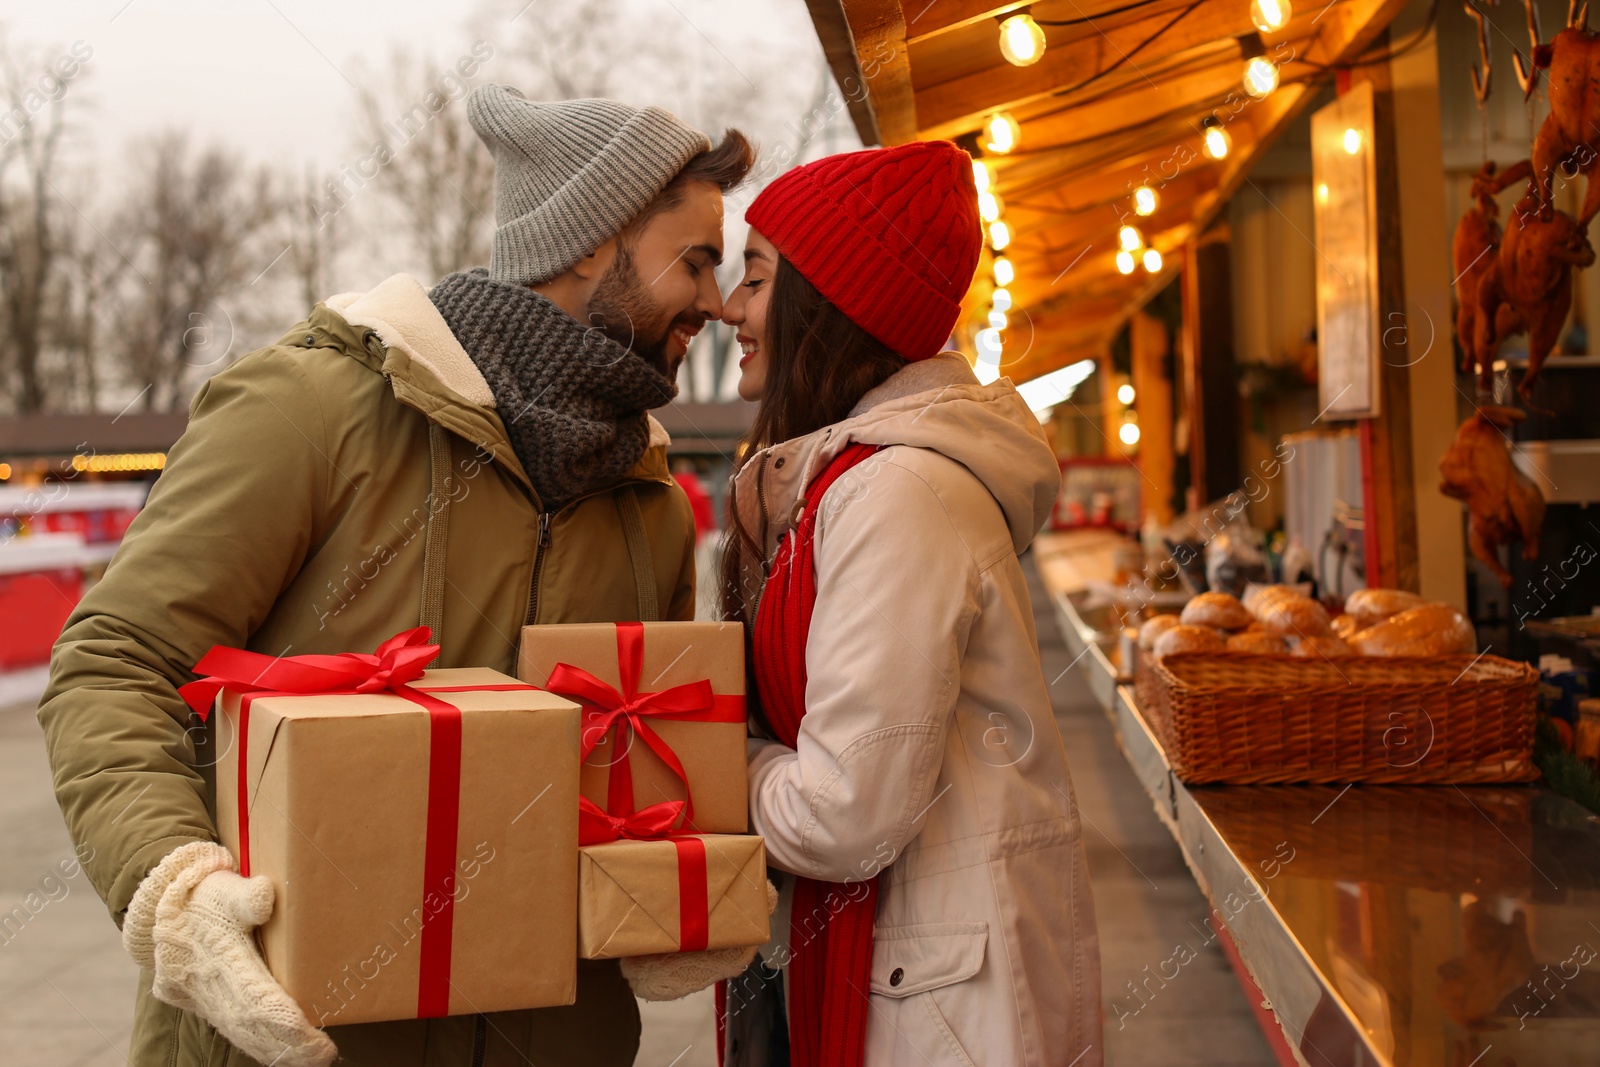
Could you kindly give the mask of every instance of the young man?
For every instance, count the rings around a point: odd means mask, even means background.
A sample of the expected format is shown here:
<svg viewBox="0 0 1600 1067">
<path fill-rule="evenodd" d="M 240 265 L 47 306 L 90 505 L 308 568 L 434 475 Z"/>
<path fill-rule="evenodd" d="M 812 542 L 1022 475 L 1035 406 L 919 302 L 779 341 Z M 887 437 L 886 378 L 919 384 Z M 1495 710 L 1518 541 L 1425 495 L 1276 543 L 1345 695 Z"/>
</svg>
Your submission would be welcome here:
<svg viewBox="0 0 1600 1067">
<path fill-rule="evenodd" d="M 442 648 L 436 667 L 480 665 L 511 673 L 523 624 L 693 617 L 695 531 L 690 505 L 667 471 L 664 432 L 646 411 L 669 402 L 689 339 L 722 309 L 713 269 L 722 254 L 722 194 L 742 181 L 753 160 L 747 139 L 731 129 L 718 146 L 665 111 L 599 100 L 534 103 L 506 86 L 482 86 L 469 97 L 470 121 L 496 157 L 496 227 L 490 268 L 450 275 L 429 291 L 405 274 L 319 305 L 277 342 L 218 374 L 197 393 L 186 431 L 104 579 L 80 603 L 55 647 L 50 685 L 40 708 L 59 801 L 74 841 L 93 851 L 87 869 L 142 969 L 130 1063 L 326 1065 L 386 1065 L 632 1064 L 640 1027 L 635 1000 L 616 963 L 580 963 L 577 1003 L 570 1007 L 413 1021 L 316 1028 L 266 973 L 250 933 L 272 910 L 270 883 L 239 878 L 214 826 L 216 743 L 175 692 L 211 645 L 242 646 L 274 656 L 370 650 L 397 631 L 426 623 Z"/>
</svg>

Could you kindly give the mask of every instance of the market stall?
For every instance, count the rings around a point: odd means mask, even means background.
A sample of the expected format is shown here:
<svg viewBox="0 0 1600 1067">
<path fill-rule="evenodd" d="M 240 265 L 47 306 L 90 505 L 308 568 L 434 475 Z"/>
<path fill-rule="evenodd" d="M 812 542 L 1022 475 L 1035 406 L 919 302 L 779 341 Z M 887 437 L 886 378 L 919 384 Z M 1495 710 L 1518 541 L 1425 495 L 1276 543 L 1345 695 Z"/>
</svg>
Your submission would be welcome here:
<svg viewBox="0 0 1600 1067">
<path fill-rule="evenodd" d="M 1585 137 L 1582 83 L 1595 39 L 1578 6 L 1498 6 L 1343 2 L 947 3 L 817 2 L 812 16 L 864 141 L 951 138 L 971 152 L 989 244 L 956 338 L 983 381 L 1008 375 L 1027 396 L 1052 375 L 1079 367 L 1072 387 L 1031 400 L 1064 462 L 1062 501 L 1034 556 L 1065 636 L 1127 757 L 1212 905 L 1215 923 L 1195 936 L 1225 943 L 1286 1064 L 1590 1063 L 1600 1042 L 1600 784 L 1600 698 L 1593 539 L 1594 371 L 1600 364 L 1600 277 L 1586 231 L 1599 203 L 1580 180 L 1600 153 Z M 1181 951 L 1152 970 L 1150 994 L 1184 966 Z M 1136 501 L 1115 496 L 1122 464 L 1135 470 Z M 1140 1002 L 1108 997 L 1108 1026 Z"/>
</svg>

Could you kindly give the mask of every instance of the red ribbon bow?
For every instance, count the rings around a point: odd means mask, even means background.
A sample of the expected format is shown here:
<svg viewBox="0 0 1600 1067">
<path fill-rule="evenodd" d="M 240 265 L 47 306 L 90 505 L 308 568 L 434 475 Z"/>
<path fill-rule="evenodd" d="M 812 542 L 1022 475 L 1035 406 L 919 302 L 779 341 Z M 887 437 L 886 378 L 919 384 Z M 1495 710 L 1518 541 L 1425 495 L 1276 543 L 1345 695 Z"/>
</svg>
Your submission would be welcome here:
<svg viewBox="0 0 1600 1067">
<path fill-rule="evenodd" d="M 420 677 L 439 652 L 428 627 L 418 626 L 383 641 L 373 654 L 347 653 L 272 657 L 238 648 L 215 646 L 195 665 L 195 673 L 207 676 L 178 688 L 179 693 L 204 721 L 220 690 L 243 694 L 239 711 L 237 794 L 240 874 L 250 875 L 248 761 L 249 709 L 257 696 L 394 693 L 421 706 L 429 714 L 430 738 L 422 900 L 442 900 L 440 908 L 423 908 L 417 1018 L 444 1017 L 449 1010 L 454 894 L 451 887 L 457 856 L 461 769 L 461 710 L 429 694 L 428 689 L 443 691 L 534 689 L 526 684 L 416 688 L 406 684 Z"/>
<path fill-rule="evenodd" d="M 688 832 L 694 816 L 687 774 L 677 756 L 646 722 L 648 717 L 684 717 L 713 711 L 715 699 L 709 679 L 700 679 L 657 692 L 639 693 L 643 646 L 642 623 L 616 623 L 620 691 L 585 670 L 560 662 L 552 670 L 545 689 L 584 704 L 584 724 L 580 758 L 586 760 L 610 729 L 617 726 L 618 757 L 612 765 L 608 789 L 608 811 L 580 796 L 580 845 L 603 843 L 623 838 L 650 839 L 671 836 L 681 813 L 684 826 L 677 832 Z M 635 811 L 626 734 L 629 730 L 638 735 L 685 785 L 685 800 L 659 802 Z"/>
</svg>

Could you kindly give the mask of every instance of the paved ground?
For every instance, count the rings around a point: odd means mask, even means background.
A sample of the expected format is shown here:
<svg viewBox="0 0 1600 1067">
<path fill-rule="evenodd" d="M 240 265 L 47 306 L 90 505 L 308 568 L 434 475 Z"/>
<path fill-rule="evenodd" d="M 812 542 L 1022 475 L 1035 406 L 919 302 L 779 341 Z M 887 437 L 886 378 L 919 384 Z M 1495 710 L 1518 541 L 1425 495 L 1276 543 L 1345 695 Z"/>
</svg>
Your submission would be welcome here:
<svg viewBox="0 0 1600 1067">
<path fill-rule="evenodd" d="M 1107 1062 L 1112 1067 L 1183 1065 L 1190 1067 L 1269 1067 L 1273 1062 L 1225 959 L 1215 945 L 1202 948 L 1189 923 L 1199 926 L 1207 910 L 1173 843 L 1116 748 L 1110 725 L 1085 690 L 1079 667 L 1068 668 L 1069 661 L 1036 581 L 1034 588 L 1044 664 L 1073 769 L 1085 830 L 1102 942 Z M 0 1058 L 20 1067 L 84 1067 L 125 1062 L 135 969 L 120 947 L 115 929 L 83 875 L 55 880 L 51 870 L 72 855 L 51 791 L 34 709 L 25 702 L 0 711 Z M 638 1062 L 642 1067 L 708 1067 L 715 1064 L 709 995 L 669 1005 L 646 1005 L 645 1041 Z M 1170 956 L 1180 942 L 1195 946 L 1199 957 L 1142 1003 L 1126 985 Z"/>
</svg>

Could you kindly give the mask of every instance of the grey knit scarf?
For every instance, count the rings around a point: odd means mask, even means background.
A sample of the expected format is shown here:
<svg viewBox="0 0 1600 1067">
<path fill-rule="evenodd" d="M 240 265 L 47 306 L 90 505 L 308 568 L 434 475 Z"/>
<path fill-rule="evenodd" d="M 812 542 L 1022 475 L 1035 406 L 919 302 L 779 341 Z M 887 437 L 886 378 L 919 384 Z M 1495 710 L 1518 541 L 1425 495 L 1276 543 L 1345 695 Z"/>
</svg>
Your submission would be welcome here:
<svg viewBox="0 0 1600 1067">
<path fill-rule="evenodd" d="M 484 268 L 447 275 L 428 293 L 431 301 L 487 381 L 512 446 L 546 509 L 553 511 L 578 496 L 622 478 L 641 458 L 648 444 L 647 410 L 670 402 L 677 387 L 642 357 L 593 329 L 580 324 L 545 297 L 525 287 L 492 280 Z"/>
</svg>

